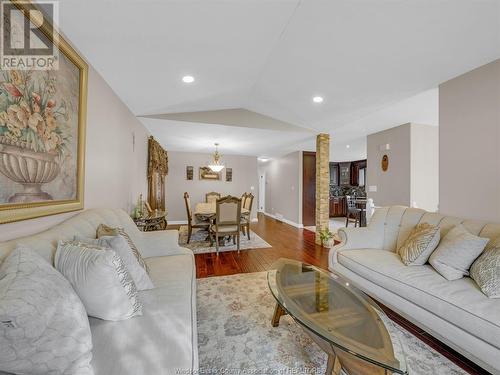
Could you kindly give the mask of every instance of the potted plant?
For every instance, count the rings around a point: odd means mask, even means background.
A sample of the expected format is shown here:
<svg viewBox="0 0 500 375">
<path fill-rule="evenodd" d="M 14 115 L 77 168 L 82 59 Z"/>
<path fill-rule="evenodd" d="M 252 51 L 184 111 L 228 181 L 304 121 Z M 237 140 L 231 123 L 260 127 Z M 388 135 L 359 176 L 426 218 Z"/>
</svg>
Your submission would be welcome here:
<svg viewBox="0 0 500 375">
<path fill-rule="evenodd" d="M 320 238 L 322 242 L 323 247 L 328 248 L 329 248 L 333 247 L 334 241 L 333 236 L 334 238 L 334 233 L 331 232 L 328 228 L 324 228 L 319 232 Z"/>
</svg>

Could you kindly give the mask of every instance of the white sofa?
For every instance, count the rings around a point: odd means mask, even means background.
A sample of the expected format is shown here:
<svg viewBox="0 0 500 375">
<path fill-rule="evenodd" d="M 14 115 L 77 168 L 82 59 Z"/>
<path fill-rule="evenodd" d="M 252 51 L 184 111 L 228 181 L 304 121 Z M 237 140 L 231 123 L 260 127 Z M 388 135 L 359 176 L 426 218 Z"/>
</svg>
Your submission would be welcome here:
<svg viewBox="0 0 500 375">
<path fill-rule="evenodd" d="M 490 299 L 483 294 L 473 280 L 468 277 L 454 281 L 448 281 L 437 273 L 429 264 L 422 266 L 405 266 L 395 252 L 416 224 L 423 222 L 439 225 L 442 237 L 457 224 L 461 223 L 473 234 L 491 239 L 500 236 L 500 224 L 489 223 L 444 216 L 437 213 L 430 213 L 423 210 L 398 206 L 377 209 L 367 228 L 343 228 L 338 231 L 342 242 L 329 251 L 329 269 L 347 278 L 356 286 L 401 315 L 487 370 L 495 374 L 500 374 L 500 299 Z"/>
<path fill-rule="evenodd" d="M 178 245 L 178 231 L 140 232 L 126 213 L 122 210 L 104 209 L 91 209 L 83 212 L 46 231 L 34 235 L 0 243 L 0 262 L 14 249 L 17 243 L 22 243 L 37 251 L 53 264 L 53 258 L 58 240 L 73 239 L 74 235 L 95 238 L 96 230 L 99 224 L 103 223 L 113 227 L 122 226 L 139 249 L 150 270 L 150 276 L 156 288 L 139 292 L 144 306 L 143 315 L 123 321 L 115 322 L 89 318 L 93 343 L 93 356 L 92 365 L 96 375 L 136 375 L 192 373 L 198 369 L 196 305 L 196 283 L 194 257 L 192 252 Z"/>
</svg>

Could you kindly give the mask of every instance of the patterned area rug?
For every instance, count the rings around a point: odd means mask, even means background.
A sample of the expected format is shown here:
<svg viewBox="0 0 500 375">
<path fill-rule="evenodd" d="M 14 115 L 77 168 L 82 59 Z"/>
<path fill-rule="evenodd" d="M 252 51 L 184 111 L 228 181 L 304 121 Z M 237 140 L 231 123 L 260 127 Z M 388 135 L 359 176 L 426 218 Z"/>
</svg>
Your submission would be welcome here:
<svg viewBox="0 0 500 375">
<path fill-rule="evenodd" d="M 215 244 L 210 247 L 210 242 L 207 238 L 208 232 L 202 229 L 193 229 L 193 233 L 189 245 L 187 242 L 188 226 L 181 226 L 179 230 L 179 244 L 184 247 L 191 249 L 196 254 L 216 252 Z M 250 240 L 242 234 L 240 236 L 240 250 L 271 248 L 272 246 L 270 245 L 255 233 L 250 230 Z M 227 240 L 225 246 L 219 246 L 219 252 L 237 251 L 237 246 Z"/>
<path fill-rule="evenodd" d="M 197 295 L 200 373 L 212 374 L 245 372 L 255 374 L 324 374 L 327 356 L 289 316 L 282 316 L 279 327 L 273 328 L 270 322 L 276 302 L 268 289 L 266 272 L 259 272 L 229 276 L 199 279 Z M 465 375 L 464 371 L 409 333 L 395 324 L 389 324 L 390 333 L 399 337 L 405 353 L 408 371 L 412 375 Z"/>
</svg>

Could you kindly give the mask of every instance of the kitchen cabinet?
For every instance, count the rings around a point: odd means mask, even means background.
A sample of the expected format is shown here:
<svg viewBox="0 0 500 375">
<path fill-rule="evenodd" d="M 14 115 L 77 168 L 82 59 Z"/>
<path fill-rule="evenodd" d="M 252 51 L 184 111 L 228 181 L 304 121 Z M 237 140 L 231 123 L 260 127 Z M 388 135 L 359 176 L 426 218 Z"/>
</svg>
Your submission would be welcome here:
<svg viewBox="0 0 500 375">
<path fill-rule="evenodd" d="M 330 197 L 329 206 L 329 216 L 332 217 L 345 217 L 347 213 L 346 201 L 346 197 L 344 196 L 332 196 Z"/>
</svg>

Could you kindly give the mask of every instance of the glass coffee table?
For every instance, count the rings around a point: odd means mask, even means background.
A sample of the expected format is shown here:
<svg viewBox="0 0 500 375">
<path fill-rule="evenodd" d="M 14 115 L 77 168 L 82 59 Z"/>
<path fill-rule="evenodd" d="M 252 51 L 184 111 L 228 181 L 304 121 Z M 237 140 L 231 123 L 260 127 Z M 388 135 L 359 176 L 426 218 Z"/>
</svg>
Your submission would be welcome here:
<svg viewBox="0 0 500 375">
<path fill-rule="evenodd" d="M 337 275 L 297 261 L 288 259 L 280 259 L 275 265 L 274 269 L 268 272 L 268 281 L 269 287 L 277 302 L 272 322 L 273 327 L 279 326 L 280 317 L 288 313 L 328 355 L 326 374 L 372 375 L 381 374 L 408 374 L 402 348 L 397 336 L 388 332 L 387 326 L 392 324 L 382 311 L 370 297 L 351 285 L 348 281 Z"/>
</svg>

